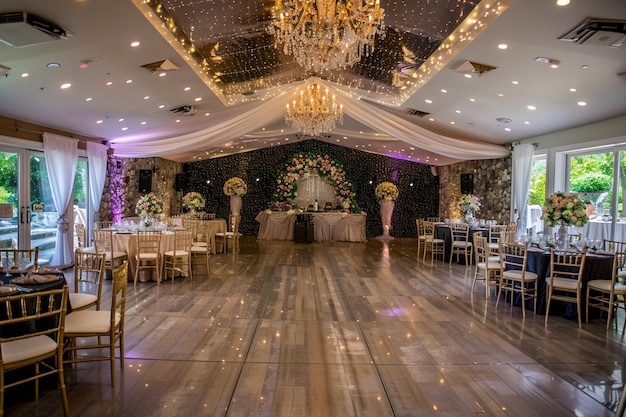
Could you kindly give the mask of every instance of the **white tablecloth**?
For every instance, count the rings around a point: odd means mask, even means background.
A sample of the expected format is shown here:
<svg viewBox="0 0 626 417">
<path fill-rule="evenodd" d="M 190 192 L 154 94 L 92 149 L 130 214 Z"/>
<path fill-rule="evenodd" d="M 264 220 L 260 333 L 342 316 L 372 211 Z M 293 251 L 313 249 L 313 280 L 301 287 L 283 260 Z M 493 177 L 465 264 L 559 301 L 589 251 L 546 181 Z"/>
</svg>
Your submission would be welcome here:
<svg viewBox="0 0 626 417">
<path fill-rule="evenodd" d="M 611 239 L 611 229 L 612 225 L 611 222 L 593 219 L 584 226 L 582 234 L 582 238 L 585 239 L 598 240 Z M 613 240 L 626 242 L 626 223 L 618 222 L 616 224 L 616 233 Z"/>
<path fill-rule="evenodd" d="M 313 213 L 315 241 L 335 241 L 366 242 L 365 230 L 366 214 L 351 214 L 330 212 L 332 213 Z M 293 240 L 294 234 L 294 226 L 297 214 L 285 212 L 274 212 L 268 213 L 264 211 L 259 213 L 256 218 L 260 225 L 259 232 L 257 238 L 263 240 Z"/>
<path fill-rule="evenodd" d="M 137 233 L 115 232 L 113 235 L 115 250 L 127 253 L 128 257 L 128 277 L 129 281 L 134 281 L 134 275 L 136 266 L 137 242 Z M 162 232 L 160 250 L 162 256 L 167 250 L 173 250 L 174 246 L 174 232 Z M 156 280 L 156 277 L 149 277 L 141 280 L 145 281 L 152 279 Z M 143 274 L 140 274 L 140 278 L 143 278 Z"/>
</svg>

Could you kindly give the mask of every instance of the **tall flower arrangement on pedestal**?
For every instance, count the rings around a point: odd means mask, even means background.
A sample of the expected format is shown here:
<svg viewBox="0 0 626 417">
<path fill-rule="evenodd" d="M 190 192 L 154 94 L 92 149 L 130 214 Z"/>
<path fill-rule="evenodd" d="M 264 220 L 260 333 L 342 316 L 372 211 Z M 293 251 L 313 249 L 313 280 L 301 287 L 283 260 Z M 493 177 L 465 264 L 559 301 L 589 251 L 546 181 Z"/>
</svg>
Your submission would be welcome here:
<svg viewBox="0 0 626 417">
<path fill-rule="evenodd" d="M 463 194 L 459 200 L 459 209 L 464 222 L 471 224 L 476 222 L 475 214 L 479 211 L 481 206 L 481 202 L 479 198 L 472 194 Z"/>
<path fill-rule="evenodd" d="M 225 182 L 223 189 L 224 193 L 229 196 L 237 195 L 241 196 L 247 194 L 247 186 L 243 179 L 236 177 L 232 177 Z"/>
<path fill-rule="evenodd" d="M 375 194 L 379 201 L 380 207 L 380 212 L 383 230 L 383 234 L 377 238 L 382 239 L 390 239 L 391 237 L 389 233 L 392 228 L 392 223 L 391 223 L 393 211 L 395 205 L 395 201 L 399 194 L 397 187 L 392 182 L 382 182 L 375 188 Z"/>
<path fill-rule="evenodd" d="M 397 187 L 393 183 L 389 182 L 382 182 L 376 187 L 375 192 L 376 197 L 380 200 L 396 200 L 399 194 Z"/>
</svg>

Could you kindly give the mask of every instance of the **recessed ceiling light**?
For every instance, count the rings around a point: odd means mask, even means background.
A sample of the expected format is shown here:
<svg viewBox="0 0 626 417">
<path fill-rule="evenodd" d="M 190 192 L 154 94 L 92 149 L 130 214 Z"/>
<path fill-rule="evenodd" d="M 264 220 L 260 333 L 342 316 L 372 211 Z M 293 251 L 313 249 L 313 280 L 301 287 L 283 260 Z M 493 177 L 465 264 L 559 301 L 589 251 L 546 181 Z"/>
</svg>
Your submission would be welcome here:
<svg viewBox="0 0 626 417">
<path fill-rule="evenodd" d="M 442 94 L 443 93 L 447 93 L 447 90 L 445 89 L 441 89 Z"/>
<path fill-rule="evenodd" d="M 462 112 L 459 110 L 454 111 L 458 114 L 459 114 Z"/>
<path fill-rule="evenodd" d="M 569 91 L 571 92 L 575 92 L 578 91 L 574 88 L 570 88 Z"/>
<path fill-rule="evenodd" d="M 528 105 L 527 108 L 529 110 L 534 110 L 532 111 L 536 110 L 536 106 L 532 105 Z"/>
<path fill-rule="evenodd" d="M 511 131 L 511 129 L 507 127 L 503 129 L 506 131 L 509 132 Z"/>
<path fill-rule="evenodd" d="M 98 124 L 102 124 L 103 122 L 103 120 L 97 120 L 96 124 L 97 123 Z"/>
<path fill-rule="evenodd" d="M 113 82 L 112 81 L 108 81 L 106 84 L 106 86 L 109 86 L 113 84 Z"/>
<path fill-rule="evenodd" d="M 196 102 L 198 102 L 202 100 L 202 98 L 200 97 L 198 97 L 193 100 Z"/>
<path fill-rule="evenodd" d="M 508 45 L 504 43 L 502 43 L 498 45 L 498 49 L 504 50 L 508 48 Z"/>
<path fill-rule="evenodd" d="M 125 82 L 128 84 L 129 84 L 133 82 L 134 81 L 130 79 Z"/>
<path fill-rule="evenodd" d="M 61 89 L 66 89 L 71 87 L 71 83 L 65 83 L 60 86 Z"/>
<path fill-rule="evenodd" d="M 587 104 L 587 103 L 583 101 L 579 101 L 576 103 L 580 106 L 586 106 Z"/>
<path fill-rule="evenodd" d="M 164 77 L 166 76 L 166 72 L 161 72 L 157 75 L 160 77 Z"/>
<path fill-rule="evenodd" d="M 585 69 L 585 70 L 590 68 L 590 66 L 586 64 L 582 65 L 581 64 L 581 69 Z"/>
<path fill-rule="evenodd" d="M 142 121 L 141 124 L 141 125 L 145 125 L 147 122 L 146 121 Z"/>
<path fill-rule="evenodd" d="M 47 68 L 52 69 L 56 69 L 60 68 L 61 65 L 58 63 L 48 63 L 47 66 Z"/>
<path fill-rule="evenodd" d="M 29 73 L 22 73 L 21 76 L 23 78 L 25 78 L 29 76 Z"/>
<path fill-rule="evenodd" d="M 165 107 L 162 103 L 160 106 L 159 104 L 159 108 L 161 109 Z"/>
<path fill-rule="evenodd" d="M 523 122 L 525 125 L 529 125 L 531 123 L 529 121 L 525 121 Z"/>
<path fill-rule="evenodd" d="M 517 85 L 519 85 L 519 82 L 514 80 L 513 82 L 512 80 L 512 84 Z"/>
<path fill-rule="evenodd" d="M 464 74 L 464 77 L 467 78 L 472 78 L 472 74 Z"/>
<path fill-rule="evenodd" d="M 186 87 L 185 86 L 184 91 L 188 91 L 192 88 L 190 87 Z"/>
<path fill-rule="evenodd" d="M 570 4 L 570 0 L 557 0 L 556 2 L 557 6 L 566 6 Z"/>
<path fill-rule="evenodd" d="M 120 130 L 124 131 L 128 130 L 128 127 L 124 127 Z"/>
<path fill-rule="evenodd" d="M 124 121 L 124 118 L 121 118 L 117 120 L 120 122 Z"/>
<path fill-rule="evenodd" d="M 88 98 L 87 97 L 85 101 L 90 102 L 88 101 L 92 101 L 92 99 L 93 98 L 89 97 Z"/>
<path fill-rule="evenodd" d="M 429 104 L 432 104 L 432 100 L 428 99 L 425 99 L 425 102 Z"/>
<path fill-rule="evenodd" d="M 151 96 L 144 96 L 144 100 L 148 100 L 150 97 Z"/>
<path fill-rule="evenodd" d="M 473 98 L 470 98 L 469 101 L 473 102 L 477 101 Z"/>
<path fill-rule="evenodd" d="M 133 47 L 137 47 L 141 44 L 140 43 L 139 41 L 134 41 L 130 43 L 130 46 Z"/>
</svg>

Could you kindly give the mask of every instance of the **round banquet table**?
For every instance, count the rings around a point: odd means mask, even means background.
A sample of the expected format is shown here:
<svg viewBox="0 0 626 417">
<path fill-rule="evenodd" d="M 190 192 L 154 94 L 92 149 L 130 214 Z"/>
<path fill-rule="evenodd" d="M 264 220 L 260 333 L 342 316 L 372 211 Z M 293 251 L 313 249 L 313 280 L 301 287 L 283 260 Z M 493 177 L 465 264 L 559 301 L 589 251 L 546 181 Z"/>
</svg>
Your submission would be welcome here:
<svg viewBox="0 0 626 417">
<path fill-rule="evenodd" d="M 527 270 L 538 274 L 538 283 L 537 314 L 545 315 L 546 311 L 546 299 L 547 295 L 545 281 L 550 272 L 550 252 L 542 249 L 531 247 L 528 251 L 528 255 Z M 583 285 L 582 292 L 582 307 L 584 317 L 587 282 L 596 279 L 611 279 L 613 264 L 613 255 L 606 253 L 588 253 L 584 265 L 582 281 Z M 551 302 L 551 315 L 559 314 L 569 319 L 577 319 L 577 315 L 576 304 L 557 301 Z M 532 311 L 533 307 L 533 302 L 531 299 L 526 307 Z M 519 296 L 515 301 L 515 305 L 520 305 Z M 590 309 L 590 315 L 599 313 Z"/>
</svg>

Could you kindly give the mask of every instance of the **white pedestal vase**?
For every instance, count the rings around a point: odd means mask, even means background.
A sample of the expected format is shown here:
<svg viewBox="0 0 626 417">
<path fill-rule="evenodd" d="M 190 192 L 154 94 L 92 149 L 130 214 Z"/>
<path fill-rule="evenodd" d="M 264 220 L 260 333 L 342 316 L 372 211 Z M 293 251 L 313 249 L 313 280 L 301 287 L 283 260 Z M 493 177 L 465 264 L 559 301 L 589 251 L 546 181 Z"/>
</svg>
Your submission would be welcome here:
<svg viewBox="0 0 626 417">
<path fill-rule="evenodd" d="M 242 203 L 242 197 L 238 195 L 234 195 L 230 196 L 230 214 L 239 214 L 241 213 Z"/>
<path fill-rule="evenodd" d="M 383 230 L 383 234 L 377 237 L 377 239 L 394 239 L 389 233 L 392 227 L 391 222 L 394 206 L 395 208 L 395 202 L 392 200 L 384 199 L 379 202 L 380 206 L 380 213 L 382 224 Z"/>
</svg>

